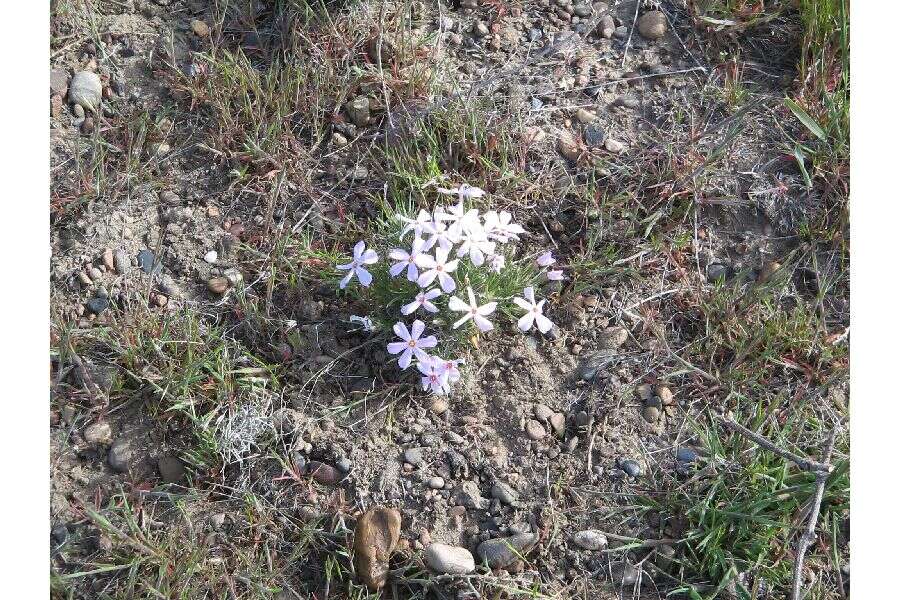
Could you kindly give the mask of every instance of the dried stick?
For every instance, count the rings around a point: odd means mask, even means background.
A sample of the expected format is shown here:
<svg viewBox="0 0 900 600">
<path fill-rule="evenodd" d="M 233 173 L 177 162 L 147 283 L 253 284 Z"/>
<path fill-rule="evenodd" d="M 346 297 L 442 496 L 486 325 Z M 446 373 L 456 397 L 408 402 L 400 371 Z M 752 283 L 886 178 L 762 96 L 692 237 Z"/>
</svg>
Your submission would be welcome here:
<svg viewBox="0 0 900 600">
<path fill-rule="evenodd" d="M 831 472 L 833 468 L 831 464 L 817 462 L 807 458 L 802 457 L 789 451 L 782 449 L 766 438 L 752 431 L 730 419 L 721 416 L 720 421 L 729 428 L 750 439 L 762 447 L 794 463 L 802 470 L 815 473 L 822 473 L 827 474 Z"/>
<path fill-rule="evenodd" d="M 799 542 L 794 566 L 792 600 L 800 600 L 802 591 L 802 568 L 808 548 L 815 539 L 815 528 L 817 523 L 828 475 L 827 471 L 816 471 L 816 490 L 806 528 L 801 537 Z M 831 433 L 823 459 L 826 464 L 830 462 L 837 436 L 837 427 Z"/>
</svg>

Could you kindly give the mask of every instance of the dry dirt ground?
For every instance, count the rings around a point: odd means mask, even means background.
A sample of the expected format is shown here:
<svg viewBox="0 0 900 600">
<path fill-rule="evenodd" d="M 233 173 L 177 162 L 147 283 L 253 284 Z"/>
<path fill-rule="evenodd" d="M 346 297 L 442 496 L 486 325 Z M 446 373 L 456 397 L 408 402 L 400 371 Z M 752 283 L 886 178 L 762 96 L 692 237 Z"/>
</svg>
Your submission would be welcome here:
<svg viewBox="0 0 900 600">
<path fill-rule="evenodd" d="M 832 430 L 837 441 L 813 544 L 800 575 L 812 598 L 842 598 L 849 578 L 848 263 L 846 216 L 834 178 L 796 153 L 818 142 L 783 99 L 797 96 L 803 27 L 792 5 L 741 26 L 693 3 L 465 0 L 460 3 L 134 0 L 51 1 L 51 276 L 50 546 L 54 598 L 440 598 L 785 597 L 815 488 L 815 476 L 723 426 L 725 417 L 760 432 L 783 449 L 820 459 Z M 522 253 L 553 249 L 568 278 L 549 290 L 550 334 L 521 334 L 510 320 L 472 344 L 459 344 L 467 362 L 463 380 L 446 400 L 424 395 L 383 350 L 389 335 L 363 331 L 350 315 L 379 315 L 376 297 L 338 292 L 333 268 L 358 240 L 377 235 L 391 211 L 434 206 L 436 184 L 476 184 L 489 192 L 480 207 L 509 210 L 526 228 Z M 351 543 L 355 519 L 371 506 L 392 506 L 402 515 L 401 538 L 384 591 L 366 590 L 353 570 Z M 434 541 L 475 550 L 482 541 L 524 533 L 536 536 L 515 561 L 466 576 L 436 575 L 423 562 L 424 550 Z M 92 111 L 76 108 L 73 74 L 99 74 L 99 100 Z M 606 547 L 585 550 L 575 536 L 586 529 L 605 533 Z M 658 9 L 657 35 L 638 21 Z"/>
</svg>

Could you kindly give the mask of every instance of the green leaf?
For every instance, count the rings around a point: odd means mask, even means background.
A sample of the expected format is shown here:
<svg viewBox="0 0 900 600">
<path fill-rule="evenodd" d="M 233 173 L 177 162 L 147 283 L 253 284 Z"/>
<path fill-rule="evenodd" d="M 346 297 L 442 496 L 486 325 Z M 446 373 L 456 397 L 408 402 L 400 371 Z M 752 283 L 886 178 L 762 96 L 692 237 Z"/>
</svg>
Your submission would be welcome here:
<svg viewBox="0 0 900 600">
<path fill-rule="evenodd" d="M 799 146 L 795 147 L 794 156 L 805 182 L 807 189 L 810 189 L 812 186 L 812 182 L 810 176 L 807 171 L 805 165 L 805 158 L 801 149 Z"/>
<path fill-rule="evenodd" d="M 827 136 L 825 132 L 815 120 L 798 104 L 789 98 L 785 98 L 785 104 L 809 131 L 821 140 L 825 141 Z"/>
</svg>

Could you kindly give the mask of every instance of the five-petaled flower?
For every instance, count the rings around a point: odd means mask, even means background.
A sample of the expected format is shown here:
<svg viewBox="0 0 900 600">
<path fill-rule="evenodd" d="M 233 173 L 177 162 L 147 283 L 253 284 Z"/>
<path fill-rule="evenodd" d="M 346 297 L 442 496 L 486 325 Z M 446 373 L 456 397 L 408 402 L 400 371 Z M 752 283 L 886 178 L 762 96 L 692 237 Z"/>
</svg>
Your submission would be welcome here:
<svg viewBox="0 0 900 600">
<path fill-rule="evenodd" d="M 536 261 L 537 265 L 543 267 L 547 267 L 555 263 L 555 260 L 552 255 L 552 251 L 548 251 L 537 257 Z"/>
<path fill-rule="evenodd" d="M 523 332 L 529 330 L 536 321 L 538 330 L 542 333 L 546 333 L 553 327 L 553 323 L 542 312 L 546 299 L 535 303 L 534 290 L 530 285 L 523 290 L 525 298 L 515 297 L 512 302 L 527 312 L 518 321 L 518 326 Z"/>
<path fill-rule="evenodd" d="M 422 238 L 416 237 L 413 242 L 411 251 L 407 252 L 401 249 L 392 249 L 389 253 L 389 258 L 398 262 L 391 266 L 389 271 L 392 277 L 395 277 L 407 269 L 407 279 L 413 282 L 417 281 L 419 275 L 417 265 L 420 256 L 426 243 Z"/>
<path fill-rule="evenodd" d="M 439 247 L 435 249 L 435 256 L 433 257 L 427 254 L 420 255 L 418 261 L 419 266 L 426 270 L 418 277 L 418 285 L 423 288 L 428 287 L 437 278 L 442 290 L 447 293 L 454 291 L 456 288 L 456 283 L 449 274 L 457 269 L 458 263 L 456 259 L 448 261 L 449 251 Z"/>
<path fill-rule="evenodd" d="M 418 360 L 416 366 L 422 375 L 421 382 L 424 390 L 437 394 L 446 394 L 449 390 L 448 372 L 443 367 L 443 359 L 433 355 L 427 357 L 423 360 Z"/>
<path fill-rule="evenodd" d="M 354 247 L 354 256 L 352 262 L 342 265 L 338 265 L 336 269 L 349 271 L 345 277 L 340 281 L 339 289 L 344 289 L 354 275 L 356 275 L 361 285 L 368 288 L 372 281 L 372 275 L 365 269 L 363 265 L 374 264 L 378 259 L 376 252 L 370 249 L 366 251 L 364 241 L 360 240 Z"/>
<path fill-rule="evenodd" d="M 426 292 L 425 290 L 420 290 L 413 301 L 403 306 L 401 309 L 402 314 L 407 315 L 411 314 L 421 307 L 427 311 L 433 313 L 438 312 L 438 308 L 430 301 L 441 295 L 441 290 L 434 288 Z"/>
<path fill-rule="evenodd" d="M 489 302 L 479 307 L 475 295 L 471 287 L 467 287 L 467 292 L 469 299 L 469 305 L 456 296 L 451 298 L 448 304 L 449 308 L 454 311 L 465 312 L 464 316 L 458 320 L 453 325 L 453 329 L 457 328 L 470 319 L 474 321 L 476 325 L 481 332 L 486 332 L 493 329 L 493 325 L 486 317 L 494 312 L 497 306 L 497 302 Z"/>
<path fill-rule="evenodd" d="M 561 270 L 548 270 L 546 274 L 548 281 L 560 281 L 564 280 L 563 271 Z"/>
<path fill-rule="evenodd" d="M 467 255 L 474 266 L 479 266 L 484 265 L 485 255 L 493 254 L 496 246 L 495 242 L 489 241 L 486 236 L 484 230 L 479 226 L 465 227 L 459 237 L 461 243 L 457 251 L 457 256 L 461 258 Z"/>
<path fill-rule="evenodd" d="M 478 198 L 482 197 L 486 194 L 485 190 L 466 183 L 462 183 L 458 187 L 450 189 L 440 187 L 436 188 L 439 193 L 450 195 L 456 195 L 460 200 L 467 199 Z"/>
<path fill-rule="evenodd" d="M 434 348 L 437 344 L 437 339 L 434 335 L 420 338 L 426 326 L 421 320 L 415 320 L 410 333 L 405 324 L 398 321 L 393 327 L 394 332 L 402 341 L 389 343 L 386 348 L 390 354 L 401 354 L 397 364 L 404 370 L 410 365 L 413 355 L 420 361 L 427 360 L 429 356 L 422 348 Z"/>
<path fill-rule="evenodd" d="M 488 238 L 495 240 L 501 243 L 506 243 L 512 240 L 518 241 L 518 235 L 526 232 L 519 224 L 512 223 L 512 215 L 506 211 L 487 211 L 484 216 L 484 230 Z"/>
<path fill-rule="evenodd" d="M 421 209 L 415 219 L 410 218 L 399 214 L 398 217 L 405 225 L 400 235 L 401 240 L 410 230 L 414 232 L 415 237 L 421 237 L 423 233 L 434 233 L 433 220 L 432 215 Z"/>
</svg>

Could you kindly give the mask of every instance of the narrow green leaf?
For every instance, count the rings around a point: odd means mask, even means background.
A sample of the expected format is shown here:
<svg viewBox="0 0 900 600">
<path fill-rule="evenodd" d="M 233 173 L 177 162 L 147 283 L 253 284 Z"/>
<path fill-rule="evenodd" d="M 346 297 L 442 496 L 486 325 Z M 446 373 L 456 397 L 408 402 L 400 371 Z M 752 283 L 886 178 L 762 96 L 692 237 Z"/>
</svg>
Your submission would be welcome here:
<svg viewBox="0 0 900 600">
<path fill-rule="evenodd" d="M 809 131 L 821 140 L 825 141 L 827 136 L 825 132 L 815 120 L 798 104 L 789 98 L 785 98 L 785 104 Z"/>
</svg>

